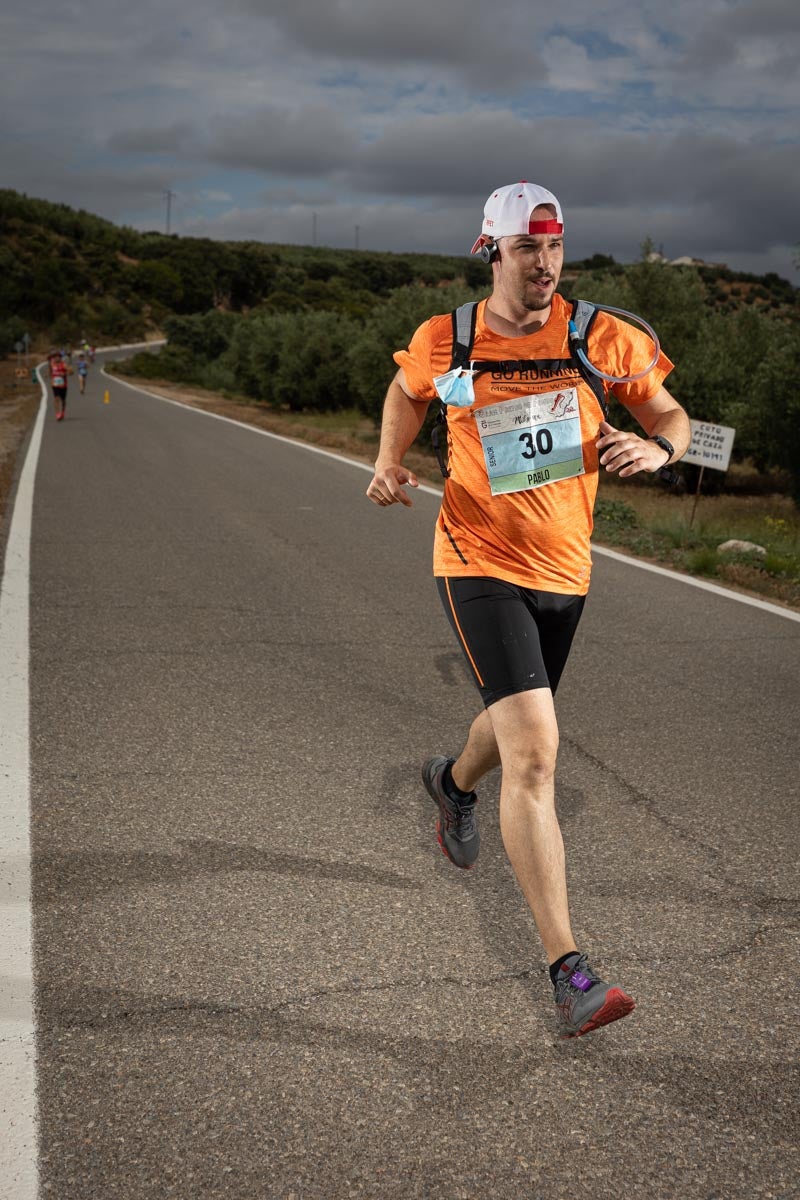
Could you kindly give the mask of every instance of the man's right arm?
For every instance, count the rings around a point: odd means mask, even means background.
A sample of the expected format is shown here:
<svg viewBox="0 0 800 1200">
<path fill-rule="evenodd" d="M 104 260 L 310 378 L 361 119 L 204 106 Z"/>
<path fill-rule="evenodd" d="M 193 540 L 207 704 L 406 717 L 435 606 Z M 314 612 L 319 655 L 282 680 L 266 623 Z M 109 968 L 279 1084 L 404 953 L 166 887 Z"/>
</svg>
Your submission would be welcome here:
<svg viewBox="0 0 800 1200">
<path fill-rule="evenodd" d="M 404 371 L 400 368 L 388 389 L 383 412 L 379 450 L 373 478 L 366 492 L 367 497 L 379 506 L 388 506 L 398 502 L 410 507 L 412 503 L 405 490 L 405 486 L 418 487 L 418 481 L 415 475 L 402 465 L 403 458 L 422 428 L 430 401 L 421 400 L 412 394 L 408 388 Z"/>
</svg>

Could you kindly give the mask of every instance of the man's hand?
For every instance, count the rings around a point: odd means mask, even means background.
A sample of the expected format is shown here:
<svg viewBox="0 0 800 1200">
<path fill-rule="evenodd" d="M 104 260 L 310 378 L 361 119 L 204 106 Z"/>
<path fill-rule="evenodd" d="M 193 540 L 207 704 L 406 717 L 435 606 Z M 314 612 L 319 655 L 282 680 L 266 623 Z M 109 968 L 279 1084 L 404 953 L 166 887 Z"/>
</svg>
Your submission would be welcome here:
<svg viewBox="0 0 800 1200">
<path fill-rule="evenodd" d="M 366 492 L 367 497 L 376 504 L 380 506 L 388 506 L 396 503 L 400 503 L 408 507 L 412 507 L 412 502 L 405 490 L 404 484 L 415 488 L 419 486 L 417 478 L 413 473 L 406 468 L 399 465 L 392 465 L 380 468 L 376 465 L 375 474 Z"/>
<path fill-rule="evenodd" d="M 596 442 L 601 464 L 610 473 L 618 473 L 620 477 L 627 477 L 642 471 L 650 473 L 656 472 L 665 465 L 668 459 L 666 452 L 653 441 L 642 438 L 635 433 L 618 430 L 605 420 L 600 423 L 600 436 Z"/>
</svg>

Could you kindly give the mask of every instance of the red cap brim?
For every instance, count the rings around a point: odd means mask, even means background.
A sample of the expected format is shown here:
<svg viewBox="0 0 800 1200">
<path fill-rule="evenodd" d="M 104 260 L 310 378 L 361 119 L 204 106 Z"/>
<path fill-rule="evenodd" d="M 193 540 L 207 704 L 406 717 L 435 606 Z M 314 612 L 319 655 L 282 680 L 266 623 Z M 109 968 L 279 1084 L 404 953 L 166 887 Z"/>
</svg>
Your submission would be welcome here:
<svg viewBox="0 0 800 1200">
<path fill-rule="evenodd" d="M 543 221 L 529 221 L 528 232 L 529 235 L 563 235 L 563 224 L 555 219 L 550 219 Z M 472 255 L 476 254 L 480 251 L 481 247 L 489 243 L 492 239 L 485 235 L 481 234 L 474 244 L 470 252 Z"/>
</svg>

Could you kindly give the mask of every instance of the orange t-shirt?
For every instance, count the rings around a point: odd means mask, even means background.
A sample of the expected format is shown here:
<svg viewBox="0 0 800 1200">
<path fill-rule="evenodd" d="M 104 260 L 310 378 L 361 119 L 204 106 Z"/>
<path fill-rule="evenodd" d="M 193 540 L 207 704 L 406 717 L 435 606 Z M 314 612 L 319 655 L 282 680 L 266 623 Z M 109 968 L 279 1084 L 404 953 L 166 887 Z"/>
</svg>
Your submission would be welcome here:
<svg viewBox="0 0 800 1200">
<path fill-rule="evenodd" d="M 541 330 L 522 338 L 503 337 L 489 329 L 484 321 L 485 300 L 478 305 L 472 361 L 535 362 L 528 370 L 482 371 L 473 378 L 475 401 L 470 407 L 447 406 L 449 474 L 437 523 L 434 547 L 435 576 L 489 576 L 530 588 L 566 594 L 586 594 L 591 572 L 590 540 L 598 478 L 597 440 L 603 415 L 594 393 L 577 371 L 568 342 L 569 302 L 556 293 L 548 320 Z M 431 318 L 416 330 L 408 350 L 395 352 L 394 359 L 404 371 L 409 390 L 421 400 L 439 400 L 432 379 L 449 372 L 452 350 L 452 323 L 450 313 Z M 653 356 L 649 336 L 610 314 L 599 311 L 589 334 L 589 359 L 604 373 L 627 377 L 645 368 Z M 637 382 L 612 385 L 612 393 L 628 407 L 643 403 L 655 396 L 673 365 L 663 353 L 651 371 Z M 505 475 L 495 456 L 501 441 L 516 473 L 507 466 Z M 551 466 L 560 453 L 553 442 L 563 441 L 562 466 Z M 516 401 L 512 409 L 500 408 L 505 401 Z M 505 425 L 502 437 L 490 435 Z M 559 469 L 569 477 L 557 478 Z"/>
</svg>

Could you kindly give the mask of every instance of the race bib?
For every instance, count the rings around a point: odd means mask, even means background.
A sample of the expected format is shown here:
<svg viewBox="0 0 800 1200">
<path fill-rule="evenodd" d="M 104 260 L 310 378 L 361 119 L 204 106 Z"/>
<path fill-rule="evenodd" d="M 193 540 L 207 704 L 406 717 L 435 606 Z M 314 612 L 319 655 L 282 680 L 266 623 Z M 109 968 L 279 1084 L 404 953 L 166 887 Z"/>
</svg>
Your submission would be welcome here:
<svg viewBox="0 0 800 1200">
<path fill-rule="evenodd" d="M 52 381 L 52 385 L 55 387 L 64 387 L 66 383 L 66 378 L 63 376 L 54 375 Z"/>
<path fill-rule="evenodd" d="M 522 396 L 480 409 L 475 414 L 491 489 L 493 495 L 529 490 L 585 473 L 583 458 L 578 394 L 576 388 L 569 387 L 556 392 Z"/>
</svg>

